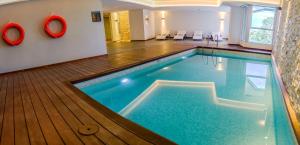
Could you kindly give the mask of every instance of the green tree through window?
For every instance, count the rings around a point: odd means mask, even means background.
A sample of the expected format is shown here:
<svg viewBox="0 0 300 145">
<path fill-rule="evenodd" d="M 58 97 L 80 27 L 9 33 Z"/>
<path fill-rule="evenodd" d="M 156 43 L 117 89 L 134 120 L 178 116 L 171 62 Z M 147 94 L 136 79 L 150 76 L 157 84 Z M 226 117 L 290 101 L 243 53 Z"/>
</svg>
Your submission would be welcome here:
<svg viewBox="0 0 300 145">
<path fill-rule="evenodd" d="M 249 35 L 249 41 L 254 43 L 267 44 L 272 44 L 273 34 L 274 19 L 275 15 L 275 10 L 274 8 L 264 7 L 254 6 L 253 9 L 252 18 L 252 22 Z"/>
</svg>

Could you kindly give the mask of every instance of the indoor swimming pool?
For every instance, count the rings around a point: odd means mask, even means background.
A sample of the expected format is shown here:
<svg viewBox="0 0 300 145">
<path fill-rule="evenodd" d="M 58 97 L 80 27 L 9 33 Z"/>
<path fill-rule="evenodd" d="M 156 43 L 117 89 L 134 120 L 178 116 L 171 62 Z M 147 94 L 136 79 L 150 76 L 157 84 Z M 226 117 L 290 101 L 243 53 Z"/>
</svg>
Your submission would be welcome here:
<svg viewBox="0 0 300 145">
<path fill-rule="evenodd" d="M 296 144 L 294 135 L 284 103 L 281 91 L 275 76 L 270 57 L 266 55 L 250 54 L 200 49 L 194 50 L 182 53 L 106 76 L 75 84 L 75 86 L 96 101 L 127 119 L 132 121 L 154 132 L 179 144 L 186 145 L 290 145 Z"/>
</svg>

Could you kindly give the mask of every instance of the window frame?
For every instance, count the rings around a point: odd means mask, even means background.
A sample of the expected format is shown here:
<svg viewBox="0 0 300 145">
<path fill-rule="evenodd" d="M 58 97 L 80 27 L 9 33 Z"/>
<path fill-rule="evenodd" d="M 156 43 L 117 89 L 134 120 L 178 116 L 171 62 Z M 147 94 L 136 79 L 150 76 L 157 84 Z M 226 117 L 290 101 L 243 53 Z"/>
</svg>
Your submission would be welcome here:
<svg viewBox="0 0 300 145">
<path fill-rule="evenodd" d="M 277 23 L 277 18 L 278 12 L 276 8 L 277 7 L 272 7 L 257 5 L 252 5 L 250 9 L 251 13 L 250 11 L 250 18 L 248 24 L 249 24 L 248 31 L 247 42 L 254 44 L 265 45 L 273 45 L 274 41 L 275 27 L 276 29 Z M 253 8 L 257 6 L 257 7 L 261 7 L 272 8 L 274 9 L 274 16 L 273 25 L 272 29 L 264 28 L 256 27 L 252 26 L 253 12 Z M 271 31 L 272 35 L 272 39 L 270 44 L 262 43 L 261 43 L 250 41 L 250 33 L 251 29 L 252 29 L 260 30 Z"/>
</svg>

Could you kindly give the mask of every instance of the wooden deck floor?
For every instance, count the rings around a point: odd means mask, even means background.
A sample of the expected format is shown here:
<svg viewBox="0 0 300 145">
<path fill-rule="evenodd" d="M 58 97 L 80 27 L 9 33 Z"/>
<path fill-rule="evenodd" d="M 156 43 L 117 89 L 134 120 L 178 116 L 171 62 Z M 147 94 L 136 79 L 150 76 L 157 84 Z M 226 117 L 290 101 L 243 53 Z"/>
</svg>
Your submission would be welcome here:
<svg viewBox="0 0 300 145">
<path fill-rule="evenodd" d="M 26 145 L 30 144 L 37 145 L 56 145 L 65 144 L 74 145 L 85 144 L 89 145 L 104 144 L 111 144 L 115 145 L 128 144 L 138 144 L 142 145 L 153 144 L 171 144 L 173 143 L 148 131 L 146 131 L 141 127 L 137 126 L 129 127 L 115 121 L 116 116 L 110 116 L 103 111 L 81 97 L 80 93 L 74 92 L 68 84 L 68 81 L 93 75 L 110 70 L 119 68 L 123 68 L 155 58 L 165 55 L 182 51 L 192 48 L 195 44 L 177 44 L 161 45 L 141 45 L 131 46 L 126 48 L 121 46 L 117 47 L 114 43 L 109 50 L 109 55 L 90 58 L 33 69 L 10 73 L 0 75 L 0 145 Z M 85 125 L 91 125 L 99 127 L 98 133 L 89 136 L 80 134 L 77 130 Z M 134 129 L 141 130 L 140 134 L 135 132 Z"/>
</svg>

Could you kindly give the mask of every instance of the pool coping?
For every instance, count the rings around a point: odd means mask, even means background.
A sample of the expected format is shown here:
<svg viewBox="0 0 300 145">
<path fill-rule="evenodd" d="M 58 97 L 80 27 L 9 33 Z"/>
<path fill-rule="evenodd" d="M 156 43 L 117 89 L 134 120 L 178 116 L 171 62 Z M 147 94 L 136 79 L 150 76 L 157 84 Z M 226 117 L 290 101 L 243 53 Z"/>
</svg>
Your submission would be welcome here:
<svg viewBox="0 0 300 145">
<path fill-rule="evenodd" d="M 123 117 L 100 103 L 96 101 L 73 85 L 79 83 L 99 77 L 105 76 L 114 73 L 148 63 L 157 60 L 164 58 L 184 52 L 199 48 L 210 49 L 230 51 L 241 52 L 252 53 L 266 55 L 270 55 L 272 64 L 276 64 L 275 60 L 272 53 L 265 53 L 257 51 L 253 51 L 245 49 L 245 50 L 225 48 L 206 47 L 202 46 L 197 46 L 190 48 L 173 52 L 155 57 L 150 58 L 142 61 L 136 62 L 117 68 L 113 68 L 100 73 L 98 73 L 80 78 L 65 82 L 69 88 L 77 94 L 85 101 L 93 107 L 98 111 L 106 116 L 119 125 L 125 128 L 129 131 L 143 139 L 151 143 L 156 144 L 172 145 L 177 144 L 172 141 L 155 133 L 152 131 L 142 126 L 138 125 L 138 124 Z M 295 112 L 290 103 L 289 96 L 277 67 L 277 65 L 273 65 L 274 69 L 276 70 L 275 73 L 279 83 L 285 103 L 285 108 L 287 109 L 289 120 L 292 125 L 294 133 L 296 137 L 298 145 L 300 142 L 300 123 L 297 119 Z"/>
<path fill-rule="evenodd" d="M 272 60 L 272 64 L 274 71 L 275 77 L 277 78 L 279 86 L 281 90 L 284 102 L 285 102 L 285 107 L 288 114 L 289 119 L 294 132 L 294 134 L 297 140 L 297 143 L 300 144 L 300 123 L 298 119 L 295 111 L 291 104 L 290 96 L 288 92 L 285 84 L 283 80 L 281 75 L 281 71 L 279 69 L 275 60 L 275 57 L 272 55 L 271 54 Z"/>
<path fill-rule="evenodd" d="M 196 46 L 182 50 L 171 52 L 167 54 L 162 55 L 155 57 L 150 58 L 142 61 L 136 62 L 123 66 L 122 66 L 119 68 L 114 68 L 107 70 L 106 71 L 79 78 L 69 81 L 73 84 L 74 84 L 82 82 L 93 79 L 99 77 L 114 73 L 131 68 L 141 65 L 157 60 L 174 55 L 184 52 L 189 51 L 195 49 L 203 48 L 205 49 L 220 50 L 237 52 L 241 52 L 257 54 L 266 55 L 270 55 L 271 57 L 271 52 L 268 51 L 264 52 L 254 50 L 246 49 L 238 49 L 224 48 L 218 47 L 200 46 Z"/>
</svg>

